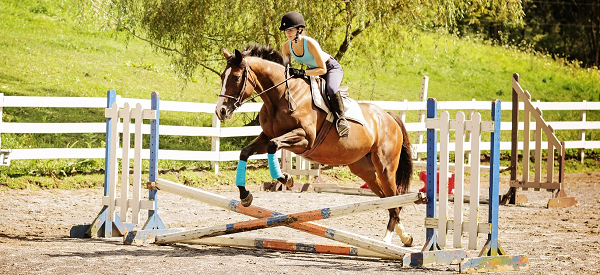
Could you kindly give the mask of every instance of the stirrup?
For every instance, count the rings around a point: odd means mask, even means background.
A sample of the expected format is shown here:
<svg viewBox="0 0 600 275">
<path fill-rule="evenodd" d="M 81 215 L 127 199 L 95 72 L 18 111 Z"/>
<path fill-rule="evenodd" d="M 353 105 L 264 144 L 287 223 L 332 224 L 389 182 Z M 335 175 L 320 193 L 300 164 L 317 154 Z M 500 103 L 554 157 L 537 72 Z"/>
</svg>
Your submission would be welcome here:
<svg viewBox="0 0 600 275">
<path fill-rule="evenodd" d="M 340 137 L 347 137 L 349 136 L 350 126 L 346 118 L 342 117 L 340 118 L 338 118 L 336 125 L 336 130 L 337 130 Z"/>
</svg>

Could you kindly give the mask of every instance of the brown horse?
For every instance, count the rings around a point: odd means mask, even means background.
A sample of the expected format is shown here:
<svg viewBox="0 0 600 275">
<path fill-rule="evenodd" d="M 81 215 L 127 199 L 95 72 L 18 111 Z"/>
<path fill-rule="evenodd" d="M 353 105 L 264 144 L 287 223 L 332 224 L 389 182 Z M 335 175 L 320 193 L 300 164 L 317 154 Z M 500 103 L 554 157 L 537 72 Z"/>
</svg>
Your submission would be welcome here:
<svg viewBox="0 0 600 275">
<path fill-rule="evenodd" d="M 216 114 L 221 121 L 230 119 L 233 113 L 256 92 L 264 103 L 259 114 L 259 119 L 262 131 L 258 137 L 241 151 L 237 173 L 236 184 L 239 188 L 243 205 L 249 206 L 253 198 L 245 186 L 246 162 L 251 155 L 268 153 L 272 177 L 289 185 L 291 176 L 280 172 L 277 160 L 272 157 L 278 149 L 285 149 L 314 162 L 331 165 L 348 165 L 352 173 L 363 179 L 374 193 L 381 197 L 387 197 L 408 192 L 412 171 L 411 145 L 404 124 L 396 114 L 386 112 L 377 106 L 364 103 L 360 104 L 366 123 L 363 125 L 349 121 L 351 128 L 349 138 L 340 138 L 333 127 L 322 140 L 320 146 L 316 141 L 327 114 L 312 103 L 310 88 L 307 79 L 297 78 L 286 78 L 286 69 L 283 65 L 281 54 L 269 47 L 254 45 L 241 52 L 236 49 L 233 55 L 224 49 L 223 53 L 228 63 L 222 75 L 222 88 L 219 101 L 216 107 Z M 389 220 L 384 240 L 390 244 L 394 229 L 406 246 L 412 246 L 412 236 L 405 233 L 399 217 L 400 208 L 389 209 Z"/>
</svg>

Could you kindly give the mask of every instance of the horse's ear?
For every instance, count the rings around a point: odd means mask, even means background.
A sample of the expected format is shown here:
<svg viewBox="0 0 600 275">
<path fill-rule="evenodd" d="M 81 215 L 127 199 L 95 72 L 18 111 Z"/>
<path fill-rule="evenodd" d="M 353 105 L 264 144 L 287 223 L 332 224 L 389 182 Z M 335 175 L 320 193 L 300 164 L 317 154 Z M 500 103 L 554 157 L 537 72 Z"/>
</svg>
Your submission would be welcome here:
<svg viewBox="0 0 600 275">
<path fill-rule="evenodd" d="M 242 54 L 239 50 L 235 49 L 235 55 L 240 57 L 244 56 Z"/>
<path fill-rule="evenodd" d="M 231 55 L 224 47 L 222 50 L 222 51 L 225 58 L 228 59 L 232 56 Z"/>
<path fill-rule="evenodd" d="M 240 65 L 243 59 L 243 57 L 240 51 L 236 49 L 234 53 L 233 60 L 232 59 L 233 64 Z"/>
</svg>

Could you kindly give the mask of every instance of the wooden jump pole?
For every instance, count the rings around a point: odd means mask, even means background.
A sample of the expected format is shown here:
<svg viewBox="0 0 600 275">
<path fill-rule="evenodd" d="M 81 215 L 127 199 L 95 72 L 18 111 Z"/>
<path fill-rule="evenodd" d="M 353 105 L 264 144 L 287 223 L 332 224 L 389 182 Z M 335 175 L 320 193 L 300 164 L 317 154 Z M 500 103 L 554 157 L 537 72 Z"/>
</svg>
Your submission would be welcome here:
<svg viewBox="0 0 600 275">
<path fill-rule="evenodd" d="M 318 253 L 350 256 L 369 257 L 388 259 L 402 259 L 402 257 L 378 253 L 370 250 L 348 245 L 339 244 L 321 244 L 306 242 L 299 242 L 283 240 L 279 239 L 261 238 L 233 237 L 210 237 L 207 238 L 191 240 L 180 242 L 185 244 L 202 245 L 211 245 L 235 247 L 241 247 L 278 250 L 293 252 Z"/>
<path fill-rule="evenodd" d="M 289 227 L 311 234 L 337 241 L 361 248 L 396 257 L 403 257 L 404 254 L 415 252 L 418 250 L 403 247 L 391 244 L 342 230 L 324 226 L 311 222 L 289 224 Z M 151 183 L 152 187 L 164 191 L 199 201 L 218 207 L 257 218 L 261 218 L 284 214 L 256 206 L 242 207 L 240 201 L 228 199 L 222 196 L 162 179 L 158 179 L 155 183 Z M 154 234 L 150 233 L 146 238 L 133 238 L 137 234 L 145 234 L 145 232 L 137 232 L 133 231 L 128 238 L 130 241 L 145 242 L 150 242 L 154 241 Z"/>
<path fill-rule="evenodd" d="M 155 242 L 160 244 L 177 242 L 177 241 L 216 236 L 244 232 L 273 227 L 290 225 L 294 223 L 312 221 L 325 219 L 376 210 L 395 208 L 410 205 L 422 201 L 422 193 L 413 193 L 411 194 L 400 195 L 362 202 L 328 208 L 324 208 L 291 214 L 285 215 L 280 215 L 252 220 L 204 228 L 156 236 Z"/>
</svg>

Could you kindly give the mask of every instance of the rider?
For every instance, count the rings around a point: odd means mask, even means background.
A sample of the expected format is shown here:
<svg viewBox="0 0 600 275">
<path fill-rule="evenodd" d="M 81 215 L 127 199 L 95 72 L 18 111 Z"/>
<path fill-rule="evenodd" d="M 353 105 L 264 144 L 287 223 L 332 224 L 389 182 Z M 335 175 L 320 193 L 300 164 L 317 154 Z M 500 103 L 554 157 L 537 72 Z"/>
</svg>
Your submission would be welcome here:
<svg viewBox="0 0 600 275">
<path fill-rule="evenodd" d="M 298 62 L 307 66 L 307 70 L 294 69 L 290 67 L 289 72 L 290 76 L 302 78 L 306 76 L 319 76 L 325 79 L 326 83 L 326 88 L 332 110 L 337 118 L 336 128 L 340 137 L 348 137 L 350 126 L 344 115 L 344 107 L 342 97 L 338 90 L 343 77 L 343 71 L 341 65 L 331 56 L 322 50 L 318 42 L 314 39 L 308 36 L 302 35 L 305 27 L 305 22 L 303 17 L 299 12 L 292 11 L 283 15 L 279 29 L 285 32 L 287 40 L 282 46 L 282 51 L 284 58 L 284 62 L 286 66 L 291 62 L 291 56 Z"/>
</svg>

